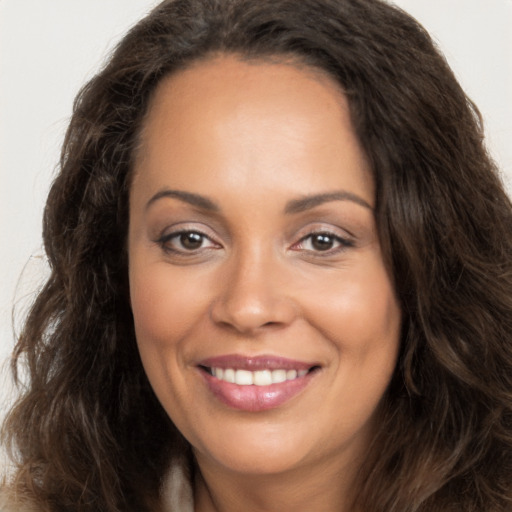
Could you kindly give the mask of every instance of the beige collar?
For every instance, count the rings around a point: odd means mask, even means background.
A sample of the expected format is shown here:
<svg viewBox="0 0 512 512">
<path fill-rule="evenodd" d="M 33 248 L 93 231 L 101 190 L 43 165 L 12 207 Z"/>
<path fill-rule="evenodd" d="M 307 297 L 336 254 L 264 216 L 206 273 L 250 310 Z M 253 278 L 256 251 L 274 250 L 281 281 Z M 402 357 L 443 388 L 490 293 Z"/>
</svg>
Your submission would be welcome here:
<svg viewBox="0 0 512 512">
<path fill-rule="evenodd" d="M 162 496 L 163 510 L 166 512 L 194 512 L 193 495 L 192 486 L 184 465 L 174 461 L 164 479 L 164 483 L 162 489 Z"/>
</svg>

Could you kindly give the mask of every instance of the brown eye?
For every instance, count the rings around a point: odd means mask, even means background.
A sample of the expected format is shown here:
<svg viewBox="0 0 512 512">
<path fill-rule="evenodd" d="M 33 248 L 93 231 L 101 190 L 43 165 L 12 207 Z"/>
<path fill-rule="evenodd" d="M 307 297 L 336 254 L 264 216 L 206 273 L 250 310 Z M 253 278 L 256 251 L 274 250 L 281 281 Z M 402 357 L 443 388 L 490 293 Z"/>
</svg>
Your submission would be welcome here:
<svg viewBox="0 0 512 512">
<path fill-rule="evenodd" d="M 314 250 L 321 251 L 326 251 L 332 249 L 335 243 L 335 237 L 329 234 L 319 233 L 320 234 L 315 234 L 311 236 L 311 245 Z"/>
<path fill-rule="evenodd" d="M 179 241 L 181 245 L 184 249 L 190 250 L 194 250 L 199 249 L 202 245 L 205 237 L 201 234 L 196 232 L 184 232 L 179 235 Z"/>
</svg>

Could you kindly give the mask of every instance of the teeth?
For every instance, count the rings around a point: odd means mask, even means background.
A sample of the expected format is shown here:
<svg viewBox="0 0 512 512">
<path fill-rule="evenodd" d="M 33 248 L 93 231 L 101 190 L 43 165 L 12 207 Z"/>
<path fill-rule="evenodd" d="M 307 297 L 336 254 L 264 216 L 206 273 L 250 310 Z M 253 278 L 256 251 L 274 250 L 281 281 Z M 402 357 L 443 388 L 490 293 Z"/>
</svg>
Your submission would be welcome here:
<svg viewBox="0 0 512 512">
<path fill-rule="evenodd" d="M 225 369 L 224 371 L 223 380 L 224 380 L 230 383 L 235 383 L 235 370 L 231 369 Z"/>
<path fill-rule="evenodd" d="M 287 374 L 286 370 L 283 370 L 279 369 L 277 370 L 273 370 L 271 375 L 273 384 L 274 383 L 279 383 L 283 382 L 287 380 Z"/>
<path fill-rule="evenodd" d="M 284 369 L 252 371 L 239 369 L 236 370 L 231 368 L 224 369 L 220 368 L 211 368 L 211 374 L 221 380 L 239 385 L 250 385 L 265 386 L 284 382 L 288 380 L 293 380 L 305 376 L 308 372 L 308 370 L 286 370 Z"/>
<path fill-rule="evenodd" d="M 287 380 L 292 380 L 296 378 L 297 376 L 297 371 L 295 370 L 288 370 L 286 374 Z"/>
<path fill-rule="evenodd" d="M 253 383 L 253 373 L 249 371 L 245 370 L 236 370 L 235 375 L 235 383 L 239 385 L 252 385 Z"/>
<path fill-rule="evenodd" d="M 264 370 L 262 371 L 258 371 L 254 372 L 253 377 L 253 382 L 255 385 L 262 386 L 268 385 L 272 384 L 272 375 L 270 370 Z"/>
</svg>

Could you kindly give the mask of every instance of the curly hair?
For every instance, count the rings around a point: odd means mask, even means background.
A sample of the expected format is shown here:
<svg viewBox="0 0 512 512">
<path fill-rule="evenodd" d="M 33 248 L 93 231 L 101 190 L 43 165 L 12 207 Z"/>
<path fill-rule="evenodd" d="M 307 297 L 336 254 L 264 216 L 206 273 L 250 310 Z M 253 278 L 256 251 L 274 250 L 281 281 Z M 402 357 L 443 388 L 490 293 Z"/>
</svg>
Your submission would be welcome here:
<svg viewBox="0 0 512 512">
<path fill-rule="evenodd" d="M 118 45 L 106 67 L 79 92 L 62 151 L 60 171 L 51 188 L 44 215 L 44 244 L 52 273 L 29 312 L 15 349 L 14 377 L 21 364 L 30 378 L 4 424 L 3 433 L 17 467 L 7 489 L 20 502 L 34 503 L 40 511 L 120 512 L 158 509 L 159 486 L 170 459 L 187 456 L 189 448 L 157 400 L 147 380 L 137 350 L 129 299 L 126 246 L 128 201 L 133 157 L 148 104 L 161 78 L 221 52 L 258 60 L 283 56 L 328 72 L 342 87 L 348 99 L 354 128 L 370 163 L 376 186 L 376 220 L 385 259 L 392 275 L 404 317 L 399 361 L 383 402 L 378 433 L 361 468 L 357 506 L 366 511 L 400 512 L 443 511 L 496 512 L 512 510 L 512 205 L 503 188 L 497 168 L 485 150 L 480 116 L 425 30 L 405 12 L 379 0 L 165 0 L 133 28 Z"/>
</svg>

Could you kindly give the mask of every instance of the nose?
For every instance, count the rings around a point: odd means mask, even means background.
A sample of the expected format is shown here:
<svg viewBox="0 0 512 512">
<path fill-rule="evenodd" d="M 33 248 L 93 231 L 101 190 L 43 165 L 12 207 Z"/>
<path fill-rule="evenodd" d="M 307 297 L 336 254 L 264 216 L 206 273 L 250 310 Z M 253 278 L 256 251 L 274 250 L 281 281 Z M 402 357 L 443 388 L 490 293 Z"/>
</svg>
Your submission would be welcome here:
<svg viewBox="0 0 512 512">
<path fill-rule="evenodd" d="M 227 265 L 226 273 L 223 277 L 224 281 L 220 287 L 220 291 L 213 303 L 211 309 L 211 318 L 217 324 L 246 335 L 250 334 L 254 335 L 262 330 L 281 328 L 291 324 L 298 314 L 298 306 L 293 298 L 282 267 L 277 257 L 269 254 L 265 255 L 259 250 L 252 253 L 235 257 Z"/>
</svg>

